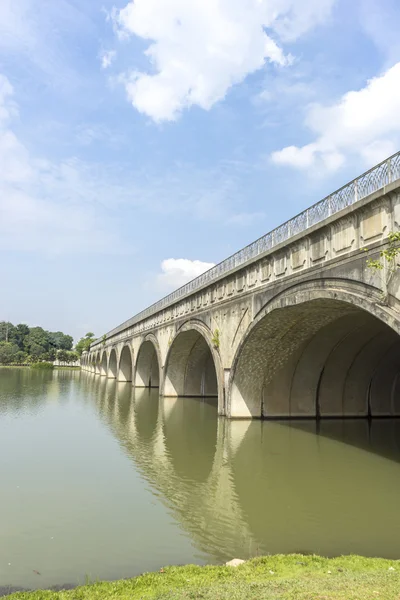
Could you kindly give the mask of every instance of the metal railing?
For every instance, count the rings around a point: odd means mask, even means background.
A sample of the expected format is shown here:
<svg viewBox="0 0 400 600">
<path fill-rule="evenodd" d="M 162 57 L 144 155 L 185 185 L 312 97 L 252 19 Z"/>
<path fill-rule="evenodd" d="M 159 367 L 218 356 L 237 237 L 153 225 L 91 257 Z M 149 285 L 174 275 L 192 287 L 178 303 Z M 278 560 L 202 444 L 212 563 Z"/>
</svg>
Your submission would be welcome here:
<svg viewBox="0 0 400 600">
<path fill-rule="evenodd" d="M 247 246 L 191 281 L 155 303 L 108 333 L 107 338 L 111 337 L 173 304 L 232 270 L 237 268 L 267 251 L 314 226 L 329 217 L 384 187 L 400 178 L 400 151 L 325 198 Z M 93 343 L 92 347 L 101 342 L 100 338 Z"/>
</svg>

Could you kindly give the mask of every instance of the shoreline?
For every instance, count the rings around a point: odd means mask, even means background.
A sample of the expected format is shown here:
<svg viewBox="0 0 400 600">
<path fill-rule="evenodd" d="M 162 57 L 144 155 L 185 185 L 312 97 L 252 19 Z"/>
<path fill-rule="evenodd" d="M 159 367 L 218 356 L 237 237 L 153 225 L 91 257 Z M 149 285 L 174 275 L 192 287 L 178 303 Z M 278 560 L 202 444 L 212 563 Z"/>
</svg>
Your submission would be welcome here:
<svg viewBox="0 0 400 600">
<path fill-rule="evenodd" d="M 292 554 L 288 555 L 274 555 L 254 558 L 236 566 L 196 566 L 192 565 L 161 568 L 158 572 L 146 573 L 130 579 L 91 583 L 77 587 L 66 585 L 54 586 L 49 590 L 18 591 L 12 586 L 0 586 L 0 592 L 8 592 L 2 597 L 17 600 L 95 600 L 99 599 L 122 600 L 164 599 L 179 600 L 201 598 L 205 600 L 272 600 L 277 598 L 281 600 L 325 598 L 341 600 L 366 600 L 374 597 L 387 599 L 398 598 L 400 586 L 400 560 L 369 558 L 353 555 L 334 558 L 325 558 L 315 555 Z"/>
</svg>

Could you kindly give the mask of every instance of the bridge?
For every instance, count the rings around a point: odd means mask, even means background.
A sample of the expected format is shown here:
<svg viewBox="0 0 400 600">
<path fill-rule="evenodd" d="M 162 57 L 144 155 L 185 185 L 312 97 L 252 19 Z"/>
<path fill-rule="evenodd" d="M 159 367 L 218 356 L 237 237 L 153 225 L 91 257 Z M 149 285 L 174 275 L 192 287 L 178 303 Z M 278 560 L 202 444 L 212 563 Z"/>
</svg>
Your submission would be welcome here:
<svg viewBox="0 0 400 600">
<path fill-rule="evenodd" d="M 301 418 L 400 416 L 400 269 L 372 270 L 366 263 L 379 257 L 380 252 L 389 247 L 389 233 L 400 229 L 400 153 L 397 153 L 332 194 L 116 328 L 92 344 L 89 352 L 82 354 L 81 369 L 100 376 L 131 383 L 136 388 L 158 388 L 162 397 L 213 397 L 217 399 L 219 414 L 230 418 Z"/>
</svg>

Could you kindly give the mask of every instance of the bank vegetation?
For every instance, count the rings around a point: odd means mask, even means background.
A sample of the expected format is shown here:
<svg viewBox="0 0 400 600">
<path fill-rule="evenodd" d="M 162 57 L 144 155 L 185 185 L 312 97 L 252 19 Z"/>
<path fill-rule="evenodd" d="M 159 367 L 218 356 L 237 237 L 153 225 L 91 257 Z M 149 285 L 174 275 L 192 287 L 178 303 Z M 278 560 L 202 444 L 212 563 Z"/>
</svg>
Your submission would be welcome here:
<svg viewBox="0 0 400 600">
<path fill-rule="evenodd" d="M 369 600 L 374 598 L 388 600 L 398 599 L 400 592 L 400 562 L 381 559 L 370 559 L 354 556 L 329 559 L 314 556 L 292 555 L 287 556 L 279 555 L 253 559 L 237 567 L 219 566 L 200 567 L 196 566 L 174 567 L 165 568 L 156 573 L 150 573 L 131 579 L 112 582 L 93 583 L 68 591 L 40 591 L 13 594 L 7 598 L 15 600 L 183 600 L 193 599 L 212 600 Z"/>
</svg>

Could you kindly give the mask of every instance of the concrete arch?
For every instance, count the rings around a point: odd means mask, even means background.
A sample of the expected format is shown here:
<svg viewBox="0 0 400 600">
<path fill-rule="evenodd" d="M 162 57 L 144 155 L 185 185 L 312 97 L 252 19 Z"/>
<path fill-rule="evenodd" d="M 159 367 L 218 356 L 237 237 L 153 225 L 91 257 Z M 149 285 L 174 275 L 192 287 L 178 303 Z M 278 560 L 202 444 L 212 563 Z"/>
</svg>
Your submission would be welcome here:
<svg viewBox="0 0 400 600">
<path fill-rule="evenodd" d="M 145 338 L 140 347 L 137 356 L 135 374 L 135 387 L 142 388 L 160 388 L 161 372 L 161 358 L 159 345 L 157 340 L 154 335 L 150 334 Z"/>
<path fill-rule="evenodd" d="M 118 361 L 117 352 L 115 348 L 112 348 L 109 357 L 108 364 L 107 377 L 110 379 L 116 379 L 118 374 Z"/>
<path fill-rule="evenodd" d="M 378 295 L 371 289 L 369 294 L 361 293 L 361 283 L 327 280 L 308 282 L 286 290 L 262 307 L 238 348 L 233 363 L 229 380 L 228 399 L 228 416 L 241 418 L 322 417 L 400 415 L 400 400 L 397 396 L 397 375 L 400 371 L 400 349 L 399 324 L 392 309 L 380 305 Z"/>
<path fill-rule="evenodd" d="M 118 380 L 124 382 L 132 382 L 133 378 L 133 353 L 129 345 L 125 345 L 122 349 L 119 362 L 118 375 Z"/>
<path fill-rule="evenodd" d="M 164 371 L 164 378 L 162 394 L 167 397 L 187 396 L 194 397 L 218 397 L 219 414 L 223 413 L 224 396 L 223 379 L 223 372 L 219 354 L 212 344 L 212 333 L 201 321 L 189 321 L 179 329 L 168 351 Z"/>
<path fill-rule="evenodd" d="M 96 357 L 94 353 L 92 353 L 90 359 L 90 372 L 94 374 L 96 373 Z"/>
<path fill-rule="evenodd" d="M 100 369 L 100 375 L 104 377 L 107 376 L 108 370 L 108 360 L 107 353 L 104 349 L 101 356 Z"/>
<path fill-rule="evenodd" d="M 101 353 L 99 352 L 97 352 L 95 356 L 96 356 L 95 362 L 96 361 L 95 367 L 95 371 L 96 375 L 100 375 L 101 371 Z"/>
</svg>

